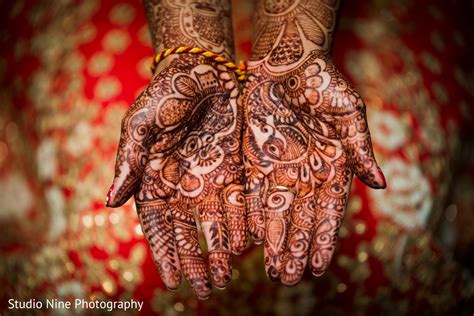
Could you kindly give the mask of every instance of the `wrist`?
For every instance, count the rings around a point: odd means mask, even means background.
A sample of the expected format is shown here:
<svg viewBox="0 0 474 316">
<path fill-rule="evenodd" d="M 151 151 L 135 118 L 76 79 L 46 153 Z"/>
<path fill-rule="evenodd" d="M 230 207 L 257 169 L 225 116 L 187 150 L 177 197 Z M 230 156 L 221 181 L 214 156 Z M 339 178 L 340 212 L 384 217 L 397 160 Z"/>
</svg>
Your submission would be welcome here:
<svg viewBox="0 0 474 316">
<path fill-rule="evenodd" d="M 182 47 L 199 47 L 211 52 L 233 58 L 234 52 L 229 0 L 219 0 L 212 3 L 201 2 L 197 1 L 191 4 L 187 3 L 182 4 L 176 1 L 171 1 L 163 0 L 157 1 L 145 0 L 144 3 L 147 14 L 153 46 L 155 53 L 171 48 Z"/>
<path fill-rule="evenodd" d="M 284 5 L 280 1 L 272 0 L 262 1 L 258 2 L 256 16 L 257 28 L 252 49 L 251 60 L 256 61 L 266 59 L 270 65 L 275 66 L 285 64 L 292 64 L 297 62 L 311 51 L 319 51 L 324 54 L 329 55 L 334 33 L 339 5 L 339 0 L 332 4 L 327 4 L 321 0 L 309 1 L 296 1 L 292 4 Z"/>
</svg>

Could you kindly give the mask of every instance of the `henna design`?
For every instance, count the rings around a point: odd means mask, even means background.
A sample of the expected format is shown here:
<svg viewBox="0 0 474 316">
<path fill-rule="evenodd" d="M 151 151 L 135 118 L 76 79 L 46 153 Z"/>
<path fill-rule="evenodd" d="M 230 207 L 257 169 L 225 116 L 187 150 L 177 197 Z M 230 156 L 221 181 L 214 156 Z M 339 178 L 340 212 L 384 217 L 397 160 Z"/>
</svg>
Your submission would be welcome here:
<svg viewBox="0 0 474 316">
<path fill-rule="evenodd" d="M 333 65 L 328 55 L 333 33 L 338 1 L 276 1 L 259 1 L 256 39 L 253 49 L 253 61 L 248 69 L 249 77 L 243 93 L 244 115 L 244 129 L 243 146 L 246 181 L 245 192 L 248 207 L 247 220 L 249 232 L 258 242 L 264 240 L 264 255 L 265 267 L 269 278 L 291 286 L 298 283 L 309 260 L 312 273 L 318 276 L 323 274 L 329 264 L 336 245 L 338 229 L 341 224 L 354 172 L 365 184 L 375 188 L 385 188 L 385 180 L 373 154 L 363 101 L 355 90 Z M 275 187 L 289 187 L 288 191 L 271 191 Z M 296 190 L 297 194 L 292 194 L 290 189 Z"/>
<path fill-rule="evenodd" d="M 227 221 L 229 228 L 232 252 L 235 254 L 241 254 L 246 245 L 246 231 L 245 218 L 246 212 L 245 208 L 244 185 L 231 184 L 223 191 L 224 211 L 227 217 Z"/>
<path fill-rule="evenodd" d="M 199 298 L 206 299 L 211 293 L 211 281 L 217 288 L 224 288 L 231 280 L 231 254 L 241 252 L 245 246 L 245 215 L 242 180 L 243 172 L 240 141 L 242 114 L 237 102 L 238 84 L 235 75 L 226 68 L 204 57 L 190 54 L 182 54 L 172 59 L 168 66 L 161 69 L 124 117 L 122 124 L 122 136 L 119 146 L 114 183 L 108 198 L 108 206 L 115 207 L 123 204 L 133 193 L 144 232 L 154 256 L 159 272 L 168 288 L 174 289 L 179 285 L 181 270 Z M 198 243 L 195 216 L 199 219 L 207 242 L 209 253 L 209 270 L 206 264 Z"/>
<path fill-rule="evenodd" d="M 167 0 L 146 0 L 144 2 L 148 17 L 151 34 L 155 49 L 155 52 L 169 48 L 182 46 L 199 47 L 218 53 L 224 53 L 233 58 L 233 36 L 231 24 L 230 9 L 229 1 L 221 0 L 214 0 L 203 2 L 192 0 L 175 1 Z"/>
<path fill-rule="evenodd" d="M 143 203 L 137 203 L 137 210 L 144 234 L 152 251 L 153 259 L 159 271 L 161 278 L 168 289 L 172 290 L 176 290 L 181 281 L 181 269 L 175 242 L 172 223 L 172 216 L 170 211 L 164 201 L 157 202 Z"/>
<path fill-rule="evenodd" d="M 256 11 L 256 35 L 253 43 L 251 60 L 266 60 L 269 66 L 273 66 L 288 65 L 300 61 L 304 54 L 317 49 L 322 52 L 328 53 L 331 44 L 336 22 L 336 13 L 339 6 L 339 0 L 325 1 L 303 0 L 291 0 L 279 1 L 266 0 L 262 1 L 258 1 Z"/>
</svg>

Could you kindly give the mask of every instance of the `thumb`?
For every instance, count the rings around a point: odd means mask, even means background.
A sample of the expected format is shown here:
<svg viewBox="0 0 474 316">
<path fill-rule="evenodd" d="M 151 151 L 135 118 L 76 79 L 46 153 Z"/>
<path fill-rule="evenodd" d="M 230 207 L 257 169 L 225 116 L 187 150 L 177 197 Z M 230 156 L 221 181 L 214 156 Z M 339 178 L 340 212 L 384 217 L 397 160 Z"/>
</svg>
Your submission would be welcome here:
<svg viewBox="0 0 474 316">
<path fill-rule="evenodd" d="M 336 115 L 335 125 L 345 152 L 348 158 L 348 164 L 352 170 L 362 182 L 375 189 L 382 189 L 386 187 L 386 183 L 384 175 L 381 169 L 378 165 L 376 161 L 372 145 L 369 128 L 367 122 L 365 106 L 360 96 L 354 91 L 352 102 L 352 111 L 342 112 Z"/>
<path fill-rule="evenodd" d="M 118 207 L 122 205 L 137 191 L 148 157 L 151 136 L 154 131 L 153 126 L 153 111 L 150 110 L 151 102 L 150 97 L 143 93 L 129 110 L 122 120 L 121 129 L 121 136 L 117 153 L 115 168 L 115 176 L 106 198 L 106 206 L 111 207 Z"/>
</svg>

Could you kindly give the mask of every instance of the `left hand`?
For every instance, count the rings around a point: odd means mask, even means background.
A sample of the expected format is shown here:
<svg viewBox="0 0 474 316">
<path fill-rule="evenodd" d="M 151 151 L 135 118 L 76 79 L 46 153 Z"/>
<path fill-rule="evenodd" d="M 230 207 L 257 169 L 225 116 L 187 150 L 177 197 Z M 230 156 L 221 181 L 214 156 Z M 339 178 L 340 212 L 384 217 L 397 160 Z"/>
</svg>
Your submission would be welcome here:
<svg viewBox="0 0 474 316">
<path fill-rule="evenodd" d="M 375 160 L 366 119 L 365 106 L 360 96 L 337 70 L 327 56 L 314 50 L 297 67 L 270 71 L 263 62 L 248 68 L 250 76 L 243 92 L 244 118 L 244 129 L 243 148 L 246 171 L 245 192 L 248 212 L 247 223 L 250 232 L 256 243 L 264 241 L 265 268 L 270 278 L 288 285 L 295 285 L 302 276 L 309 257 L 312 273 L 318 276 L 323 274 L 329 264 L 335 248 L 338 230 L 341 224 L 348 198 L 353 172 L 366 184 L 374 188 L 385 188 L 385 179 Z"/>
</svg>

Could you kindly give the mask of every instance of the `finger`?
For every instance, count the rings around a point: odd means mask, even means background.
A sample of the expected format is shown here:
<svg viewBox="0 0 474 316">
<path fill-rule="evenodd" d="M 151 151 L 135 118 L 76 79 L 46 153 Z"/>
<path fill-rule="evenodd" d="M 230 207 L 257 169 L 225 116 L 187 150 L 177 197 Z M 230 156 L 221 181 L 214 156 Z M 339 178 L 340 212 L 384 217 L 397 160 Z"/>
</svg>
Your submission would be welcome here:
<svg viewBox="0 0 474 316">
<path fill-rule="evenodd" d="M 205 299 L 209 298 L 212 287 L 208 275 L 208 271 L 203 258 L 201 249 L 198 242 L 198 234 L 193 214 L 182 202 L 178 201 L 171 203 L 170 207 L 173 218 L 173 225 L 177 250 L 182 270 L 185 278 L 189 283 L 195 292 L 199 299 Z"/>
<path fill-rule="evenodd" d="M 226 220 L 222 205 L 216 195 L 200 203 L 197 208 L 198 214 L 202 229 L 206 239 L 209 255 L 209 267 L 211 274 L 212 283 L 219 289 L 223 289 L 227 286 L 231 279 L 232 270 L 231 263 L 231 253 L 229 233 L 225 220 Z"/>
<path fill-rule="evenodd" d="M 172 215 L 164 200 L 157 200 L 157 201 L 145 203 L 137 203 L 137 210 L 142 229 L 145 237 L 151 250 L 153 259 L 157 267 L 162 280 L 169 290 L 176 290 L 181 282 L 181 269 L 174 238 L 174 234 L 172 224 Z"/>
<path fill-rule="evenodd" d="M 335 248 L 337 239 L 338 231 L 342 222 L 349 194 L 352 177 L 352 172 L 343 164 L 335 164 L 335 176 L 327 182 L 323 184 L 317 192 L 316 197 L 316 228 L 312 238 L 310 254 L 311 271 L 316 276 L 321 276 L 326 270 L 332 258 Z"/>
<path fill-rule="evenodd" d="M 360 180 L 372 188 L 380 189 L 386 187 L 385 178 L 381 170 L 376 161 L 372 146 L 369 128 L 367 123 L 366 110 L 365 104 L 359 94 L 335 68 L 331 66 L 327 69 L 331 74 L 330 88 L 324 93 L 325 111 L 325 120 L 333 122 L 348 158 L 348 163 L 350 167 Z"/>
<path fill-rule="evenodd" d="M 358 99 L 355 101 L 357 110 L 352 113 L 345 115 L 340 120 L 339 133 L 343 146 L 348 158 L 348 163 L 353 171 L 359 179 L 369 186 L 376 189 L 381 189 L 386 187 L 386 183 L 384 175 L 376 161 L 371 141 L 370 133 L 367 122 L 365 106 L 360 98 L 357 94 Z"/>
<path fill-rule="evenodd" d="M 146 92 L 141 94 L 126 114 L 122 121 L 121 128 L 121 136 L 118 149 L 115 167 L 115 176 L 106 198 L 106 206 L 111 207 L 118 207 L 125 203 L 137 190 L 140 182 L 147 159 L 150 146 L 149 142 L 154 132 L 153 128 L 154 114 L 150 109 L 152 105 L 152 99 Z"/>
<path fill-rule="evenodd" d="M 282 254 L 285 247 L 285 241 L 288 231 L 289 215 L 289 211 L 295 195 L 294 192 L 288 191 L 282 191 L 278 189 L 271 189 L 271 188 L 276 185 L 271 183 L 270 188 L 266 201 L 265 211 L 265 230 L 264 257 L 265 267 L 267 274 L 272 281 L 280 281 L 280 271 L 282 264 Z"/>
<path fill-rule="evenodd" d="M 223 190 L 224 211 L 226 216 L 229 229 L 231 244 L 231 249 L 233 254 L 238 255 L 242 253 L 246 246 L 247 241 L 245 217 L 245 199 L 243 191 L 244 189 L 243 185 L 235 184 L 230 184 Z"/>
<path fill-rule="evenodd" d="M 291 286 L 297 284 L 303 275 L 308 259 L 312 233 L 316 218 L 316 211 L 315 207 L 316 203 L 314 195 L 312 194 L 301 198 L 299 197 L 295 198 L 291 211 L 291 220 L 287 245 L 286 249 L 282 257 L 281 280 L 283 284 Z"/>
<path fill-rule="evenodd" d="M 263 175 L 259 174 L 256 169 L 246 169 L 245 192 L 245 199 L 247 210 L 247 224 L 248 230 L 253 239 L 256 244 L 260 244 L 263 242 L 265 235 L 264 208 L 262 200 L 263 192 Z"/>
</svg>

